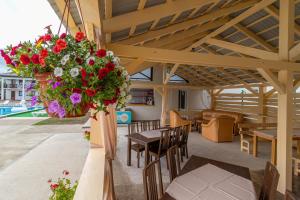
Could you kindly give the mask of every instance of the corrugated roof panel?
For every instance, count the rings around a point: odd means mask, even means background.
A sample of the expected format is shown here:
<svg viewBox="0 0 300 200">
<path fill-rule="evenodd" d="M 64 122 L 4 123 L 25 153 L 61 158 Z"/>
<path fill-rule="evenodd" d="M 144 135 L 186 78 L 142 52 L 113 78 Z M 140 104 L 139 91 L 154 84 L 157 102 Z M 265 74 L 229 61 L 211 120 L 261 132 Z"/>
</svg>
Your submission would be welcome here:
<svg viewBox="0 0 300 200">
<path fill-rule="evenodd" d="M 279 35 L 279 28 L 278 27 L 274 28 L 262 34 L 259 35 L 265 39 L 270 39 L 275 37 Z"/>
<path fill-rule="evenodd" d="M 227 49 L 223 49 L 217 52 L 219 52 L 219 53 L 223 55 L 233 52 Z"/>
<path fill-rule="evenodd" d="M 111 38 L 112 36 L 112 41 L 114 41 L 128 37 L 130 29 L 131 28 L 129 28 L 116 32 L 112 33 L 111 36 L 112 34 Z"/>
<path fill-rule="evenodd" d="M 239 41 L 247 37 L 243 34 L 244 33 L 238 32 L 237 33 L 230 36 L 231 37 L 226 38 L 228 41 L 233 42 Z"/>
<path fill-rule="evenodd" d="M 137 10 L 138 4 L 139 4 L 139 0 L 112 0 L 112 16 L 116 16 L 131 12 Z"/>
<path fill-rule="evenodd" d="M 249 39 L 247 39 L 243 41 L 238 43 L 239 44 L 244 46 L 248 46 L 248 47 L 252 45 L 256 44 L 253 40 Z"/>
<path fill-rule="evenodd" d="M 166 3 L 166 0 L 147 0 L 146 5 L 145 3 L 145 8 L 151 7 L 157 5 L 161 4 Z"/>
<path fill-rule="evenodd" d="M 255 31 L 253 32 L 258 32 L 265 29 L 278 24 L 278 21 L 274 18 L 270 16 L 271 17 L 269 17 L 258 23 L 252 26 L 251 26 L 250 30 Z"/>
<path fill-rule="evenodd" d="M 300 14 L 300 4 L 299 3 L 295 5 L 295 14 L 296 16 Z"/>
<path fill-rule="evenodd" d="M 280 40 L 276 39 L 269 42 L 269 43 L 274 46 L 277 47 L 278 47 L 279 41 Z"/>
<path fill-rule="evenodd" d="M 231 34 L 237 31 L 238 30 L 233 27 L 230 28 L 220 34 L 222 37 L 226 37 L 226 36 Z"/>
<path fill-rule="evenodd" d="M 151 26 L 152 22 L 148 22 L 148 23 L 141 24 L 136 26 L 135 34 L 138 34 L 148 31 Z"/>
<path fill-rule="evenodd" d="M 211 3 L 206 5 L 205 5 L 200 8 L 194 15 L 193 17 L 197 17 L 205 13 L 206 11 L 213 3 Z"/>
<path fill-rule="evenodd" d="M 174 15 L 171 15 L 161 18 L 155 27 L 160 27 L 165 25 L 169 23 L 172 19 Z"/>
<path fill-rule="evenodd" d="M 266 11 L 262 10 L 258 12 L 253 14 L 242 21 L 241 24 L 244 24 L 242 25 L 246 26 L 251 23 L 261 18 L 262 17 L 267 16 L 265 15 L 269 15 L 268 14 Z"/>
<path fill-rule="evenodd" d="M 250 8 L 245 8 L 245 9 L 232 13 L 230 16 L 233 18 L 237 17 L 239 15 L 245 11 L 249 9 Z"/>
<path fill-rule="evenodd" d="M 175 23 L 185 20 L 189 15 L 192 11 L 194 9 L 190 9 L 190 10 L 185 11 L 180 14 L 175 21 Z"/>
</svg>

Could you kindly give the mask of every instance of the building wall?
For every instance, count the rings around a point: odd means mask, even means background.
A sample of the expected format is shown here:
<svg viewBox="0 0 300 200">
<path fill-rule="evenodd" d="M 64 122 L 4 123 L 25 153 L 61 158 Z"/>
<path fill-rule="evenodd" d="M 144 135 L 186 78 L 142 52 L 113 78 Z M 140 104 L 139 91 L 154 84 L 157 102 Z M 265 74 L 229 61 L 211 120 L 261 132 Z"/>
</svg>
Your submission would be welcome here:
<svg viewBox="0 0 300 200">
<path fill-rule="evenodd" d="M 151 106 L 130 106 L 126 107 L 132 111 L 134 121 L 135 120 L 143 120 L 160 119 L 162 106 L 162 98 L 160 94 L 155 91 L 154 92 L 154 101 L 155 105 Z M 182 114 L 191 116 L 195 113 L 199 112 L 201 109 L 205 109 L 207 108 L 204 104 L 202 99 L 203 91 L 201 90 L 184 90 L 187 91 L 187 109 L 184 111 L 182 111 Z M 178 97 L 179 89 L 169 89 L 168 102 L 168 110 L 169 110 L 173 109 L 178 110 Z M 161 67 L 154 67 L 153 72 L 153 83 L 162 84 L 163 80 L 163 75 L 162 77 L 163 72 Z M 167 121 L 168 119 L 168 114 L 167 116 Z"/>
</svg>

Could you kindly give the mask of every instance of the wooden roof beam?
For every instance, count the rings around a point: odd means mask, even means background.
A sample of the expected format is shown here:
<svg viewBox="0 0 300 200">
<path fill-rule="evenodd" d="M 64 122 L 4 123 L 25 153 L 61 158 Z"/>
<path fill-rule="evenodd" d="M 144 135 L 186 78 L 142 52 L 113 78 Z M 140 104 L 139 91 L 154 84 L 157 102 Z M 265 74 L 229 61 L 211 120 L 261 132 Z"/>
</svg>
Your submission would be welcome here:
<svg viewBox="0 0 300 200">
<path fill-rule="evenodd" d="M 186 3 L 186 0 L 176 0 L 178 1 L 174 1 L 143 9 L 124 14 L 114 17 L 113 18 L 104 20 L 103 23 L 105 32 L 108 33 L 114 32 L 125 29 L 134 25 L 136 26 L 137 25 L 161 19 L 162 18 L 170 15 L 179 13 L 190 9 L 208 4 L 212 2 L 219 1 L 217 0 L 190 0 L 189 3 Z"/>
<path fill-rule="evenodd" d="M 279 82 L 277 77 L 273 74 L 273 72 L 268 69 L 258 68 L 257 71 L 272 85 L 280 94 L 284 94 L 285 92 L 285 87 Z"/>
<path fill-rule="evenodd" d="M 258 2 L 258 0 L 248 0 L 250 1 L 240 3 L 230 7 L 224 8 L 214 11 L 202 16 L 189 20 L 165 27 L 157 30 L 149 31 L 145 33 L 138 35 L 132 37 L 127 39 L 116 42 L 116 43 L 121 44 L 138 44 L 142 42 L 148 41 L 161 36 L 170 34 L 178 31 L 187 29 L 193 26 L 198 25 L 204 24 L 204 23 L 230 14 L 249 7 L 254 5 L 254 4 Z M 205 28 L 206 25 L 201 26 Z"/>
<path fill-rule="evenodd" d="M 279 60 L 278 54 L 276 53 L 271 52 L 259 49 L 248 47 L 225 41 L 212 38 L 206 40 L 206 43 L 230 50 L 254 57 L 255 57 L 268 60 Z"/>
<path fill-rule="evenodd" d="M 193 52 L 182 51 L 153 48 L 142 47 L 126 45 L 108 44 L 108 48 L 115 52 L 115 54 L 121 57 L 129 58 L 133 58 L 144 57 L 146 61 L 152 62 L 181 64 L 192 65 L 208 66 L 213 67 L 223 67 L 240 68 L 253 69 L 257 68 L 272 69 L 281 70 L 283 69 L 295 71 L 300 71 L 300 64 L 287 62 L 283 61 L 273 61 L 261 59 L 248 58 L 244 58 L 231 56 L 218 55 L 204 54 Z"/>
<path fill-rule="evenodd" d="M 195 47 L 197 47 L 204 43 L 210 38 L 214 37 L 223 32 L 229 28 L 235 25 L 243 20 L 248 17 L 260 10 L 271 4 L 275 2 L 277 0 L 263 0 L 261 1 L 241 14 L 231 20 L 221 27 L 209 34 L 205 37 L 196 42 L 190 47 L 191 49 Z"/>
</svg>

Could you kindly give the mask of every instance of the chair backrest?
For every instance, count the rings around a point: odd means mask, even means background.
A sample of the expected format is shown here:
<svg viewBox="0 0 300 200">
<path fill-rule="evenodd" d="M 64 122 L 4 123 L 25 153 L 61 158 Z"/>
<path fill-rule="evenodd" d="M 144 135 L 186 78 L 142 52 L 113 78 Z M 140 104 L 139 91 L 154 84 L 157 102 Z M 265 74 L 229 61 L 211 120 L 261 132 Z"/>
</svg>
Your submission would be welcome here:
<svg viewBox="0 0 300 200">
<path fill-rule="evenodd" d="M 189 133 L 189 129 L 190 131 L 189 125 L 186 125 L 182 127 L 181 132 L 180 144 L 182 145 L 183 144 L 187 144 Z"/>
<path fill-rule="evenodd" d="M 157 200 L 162 196 L 163 192 L 163 188 L 161 170 L 160 161 L 159 159 L 152 162 L 147 166 L 144 168 L 143 173 L 143 180 L 145 200 Z"/>
<path fill-rule="evenodd" d="M 259 200 L 272 200 L 276 199 L 276 195 L 279 178 L 279 173 L 275 166 L 273 165 L 268 161 L 265 168 L 263 184 L 261 188 L 261 191 L 259 196 Z"/>
<path fill-rule="evenodd" d="M 285 196 L 285 200 L 299 200 L 299 198 L 297 198 L 295 194 L 288 190 L 286 190 Z"/>
<path fill-rule="evenodd" d="M 168 161 L 169 170 L 170 182 L 172 182 L 180 173 L 181 168 L 180 168 L 179 151 L 178 146 L 176 145 L 171 147 L 170 147 L 167 152 L 167 163 Z"/>
<path fill-rule="evenodd" d="M 168 151 L 167 150 L 170 146 L 171 139 L 170 135 L 171 137 L 171 131 L 169 130 L 163 130 L 165 131 L 161 131 L 161 135 L 159 144 L 158 155 L 162 155 L 160 154 L 164 151 Z"/>
<path fill-rule="evenodd" d="M 181 133 L 181 127 L 174 127 L 176 128 L 172 128 L 171 131 L 171 139 L 170 146 L 179 145 L 180 141 Z"/>
<path fill-rule="evenodd" d="M 132 133 L 136 133 L 140 132 L 139 127 L 139 123 L 137 122 L 133 122 L 129 124 L 128 125 L 128 135 L 131 135 Z"/>
<path fill-rule="evenodd" d="M 141 127 L 141 131 L 147 131 L 151 129 L 150 126 L 151 128 L 151 121 L 149 120 L 142 120 L 141 122 L 140 120 Z"/>
<path fill-rule="evenodd" d="M 160 120 L 152 120 L 152 130 L 155 130 L 160 128 Z"/>
</svg>

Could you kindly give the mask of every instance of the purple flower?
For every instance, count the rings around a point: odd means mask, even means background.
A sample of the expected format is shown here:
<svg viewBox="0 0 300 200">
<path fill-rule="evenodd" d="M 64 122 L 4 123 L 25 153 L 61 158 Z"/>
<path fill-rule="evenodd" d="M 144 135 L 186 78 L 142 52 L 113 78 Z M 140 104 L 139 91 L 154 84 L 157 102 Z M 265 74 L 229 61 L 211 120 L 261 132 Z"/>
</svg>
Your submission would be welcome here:
<svg viewBox="0 0 300 200">
<path fill-rule="evenodd" d="M 52 86 L 53 89 L 55 89 L 62 84 L 60 83 L 62 82 L 56 81 L 58 82 L 55 82 Z"/>
<path fill-rule="evenodd" d="M 64 118 L 66 114 L 66 110 L 62 107 L 58 107 L 60 108 L 58 109 L 57 113 L 59 117 L 60 118 Z"/>
<path fill-rule="evenodd" d="M 26 88 L 26 92 L 28 92 L 32 90 L 35 85 L 32 81 Z"/>
<path fill-rule="evenodd" d="M 70 99 L 73 105 L 77 104 L 81 102 L 81 94 L 77 93 L 73 93 L 70 97 Z"/>
<path fill-rule="evenodd" d="M 36 105 L 38 101 L 38 97 L 37 96 L 33 96 L 31 100 L 31 106 L 35 106 Z"/>
<path fill-rule="evenodd" d="M 49 114 L 50 113 L 55 113 L 59 110 L 60 106 L 57 100 L 53 100 L 55 101 L 51 101 L 48 107 Z"/>
</svg>

